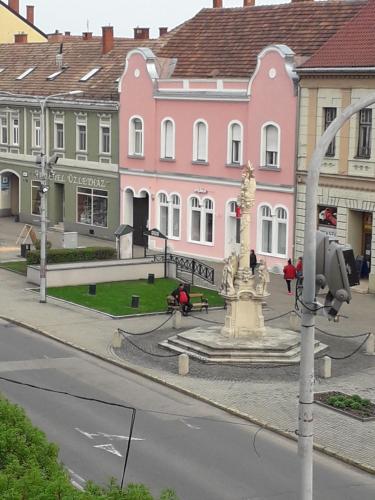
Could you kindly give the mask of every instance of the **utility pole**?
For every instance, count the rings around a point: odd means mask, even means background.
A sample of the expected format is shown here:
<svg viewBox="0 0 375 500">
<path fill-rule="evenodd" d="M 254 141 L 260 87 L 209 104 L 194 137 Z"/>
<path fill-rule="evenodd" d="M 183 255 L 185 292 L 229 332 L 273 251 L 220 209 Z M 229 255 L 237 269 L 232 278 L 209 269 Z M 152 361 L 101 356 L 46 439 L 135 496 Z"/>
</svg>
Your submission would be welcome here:
<svg viewBox="0 0 375 500">
<path fill-rule="evenodd" d="M 375 94 L 373 93 L 368 96 L 347 107 L 331 124 L 319 139 L 308 166 L 308 172 L 306 184 L 306 201 L 304 239 L 304 264 L 303 303 L 301 329 L 301 351 L 299 397 L 298 451 L 300 459 L 300 481 L 299 500 L 313 500 L 313 413 L 314 391 L 314 349 L 315 331 L 316 285 L 315 281 L 316 271 L 316 221 L 317 199 L 320 167 L 329 145 L 345 122 L 355 113 L 375 103 Z"/>
<path fill-rule="evenodd" d="M 46 303 L 46 298 L 47 277 L 46 274 L 46 257 L 47 235 L 47 202 L 48 184 L 46 160 L 46 136 L 45 132 L 46 128 L 45 118 L 45 110 L 47 99 L 46 97 L 43 101 L 39 101 L 41 112 L 40 122 L 41 124 L 41 171 L 40 180 L 41 184 L 40 191 L 40 216 L 41 228 L 40 251 L 40 303 Z"/>
</svg>

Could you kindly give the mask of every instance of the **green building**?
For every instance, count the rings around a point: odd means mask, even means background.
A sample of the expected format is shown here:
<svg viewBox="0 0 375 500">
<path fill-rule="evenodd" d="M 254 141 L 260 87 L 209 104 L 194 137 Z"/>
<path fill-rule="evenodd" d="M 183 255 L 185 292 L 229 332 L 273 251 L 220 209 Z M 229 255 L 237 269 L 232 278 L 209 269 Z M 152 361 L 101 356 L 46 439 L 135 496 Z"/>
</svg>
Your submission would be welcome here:
<svg viewBox="0 0 375 500">
<path fill-rule="evenodd" d="M 44 115 L 46 124 L 44 137 L 46 156 L 51 162 L 47 200 L 49 226 L 59 226 L 60 230 L 109 239 L 114 239 L 114 233 L 120 222 L 120 201 L 118 166 L 118 139 L 119 135 L 118 110 L 118 82 L 123 71 L 127 51 L 144 44 L 150 45 L 150 40 L 113 38 L 113 27 L 104 27 L 102 37 L 93 37 L 91 33 L 84 33 L 82 37 L 56 34 L 46 44 L 28 43 L 0 44 L 0 216 L 13 216 L 21 222 L 37 224 L 40 217 L 40 154 L 42 150 L 42 111 L 41 102 L 45 101 Z M 79 95 L 68 95 L 79 90 Z"/>
</svg>

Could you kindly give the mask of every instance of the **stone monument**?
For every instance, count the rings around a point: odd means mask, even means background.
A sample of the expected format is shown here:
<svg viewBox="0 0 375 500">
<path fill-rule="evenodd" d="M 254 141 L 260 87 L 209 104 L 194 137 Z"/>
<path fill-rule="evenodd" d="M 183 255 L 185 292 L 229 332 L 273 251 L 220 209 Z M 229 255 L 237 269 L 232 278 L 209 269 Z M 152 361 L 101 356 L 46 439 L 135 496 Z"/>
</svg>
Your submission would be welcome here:
<svg viewBox="0 0 375 500">
<path fill-rule="evenodd" d="M 255 203 L 256 185 L 253 168 L 249 162 L 243 171 L 241 181 L 241 189 L 237 204 L 240 211 L 240 255 L 233 254 L 224 260 L 224 264 L 221 284 L 219 292 L 225 299 L 227 307 L 223 326 L 205 323 L 202 326 L 183 331 L 165 341 L 161 342 L 161 346 L 180 353 L 187 353 L 190 357 L 205 361 L 220 363 L 298 363 L 300 359 L 300 333 L 282 328 L 273 328 L 265 326 L 262 305 L 264 299 L 270 295 L 268 291 L 269 275 L 265 261 L 260 260 L 253 276 L 250 267 L 250 242 L 251 210 Z M 323 351 L 327 347 L 316 340 L 315 345 L 315 352 Z"/>
</svg>

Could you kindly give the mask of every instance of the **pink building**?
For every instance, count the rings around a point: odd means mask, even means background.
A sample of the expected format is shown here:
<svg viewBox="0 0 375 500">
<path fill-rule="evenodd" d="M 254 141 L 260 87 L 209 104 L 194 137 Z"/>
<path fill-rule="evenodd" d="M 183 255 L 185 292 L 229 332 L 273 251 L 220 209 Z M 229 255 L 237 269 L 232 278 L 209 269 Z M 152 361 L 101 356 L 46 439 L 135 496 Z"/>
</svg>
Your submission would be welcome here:
<svg viewBox="0 0 375 500">
<path fill-rule="evenodd" d="M 239 225 L 235 210 L 243 165 L 250 161 L 254 165 L 258 189 L 252 218 L 251 243 L 258 256 L 265 259 L 270 269 L 280 270 L 293 252 L 295 209 L 295 165 L 296 143 L 297 87 L 294 65 L 295 53 L 309 55 L 328 38 L 326 31 L 322 34 L 319 26 L 323 18 L 335 31 L 344 22 L 331 17 L 333 13 L 329 4 L 310 2 L 258 7 L 250 6 L 233 9 L 220 8 L 221 2 L 214 0 L 214 9 L 204 9 L 196 16 L 168 35 L 156 56 L 150 49 L 140 48 L 128 53 L 125 70 L 120 83 L 120 138 L 121 222 L 134 226 L 134 244 L 143 244 L 145 228 L 157 228 L 169 238 L 168 245 L 172 252 L 205 259 L 221 260 L 237 248 L 239 237 Z M 162 249 L 163 241 L 150 237 L 147 243 L 150 248 Z"/>
</svg>

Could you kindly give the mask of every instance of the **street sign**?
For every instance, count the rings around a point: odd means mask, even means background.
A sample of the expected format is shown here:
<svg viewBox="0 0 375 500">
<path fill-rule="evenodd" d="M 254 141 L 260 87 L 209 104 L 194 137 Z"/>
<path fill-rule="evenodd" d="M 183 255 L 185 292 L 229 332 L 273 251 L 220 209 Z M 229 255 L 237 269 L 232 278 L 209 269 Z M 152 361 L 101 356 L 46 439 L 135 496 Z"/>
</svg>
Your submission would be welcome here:
<svg viewBox="0 0 375 500">
<path fill-rule="evenodd" d="M 157 229 L 155 228 L 144 232 L 145 237 L 146 236 L 149 236 L 161 238 L 166 240 L 168 239 L 167 236 L 166 236 Z"/>
</svg>

